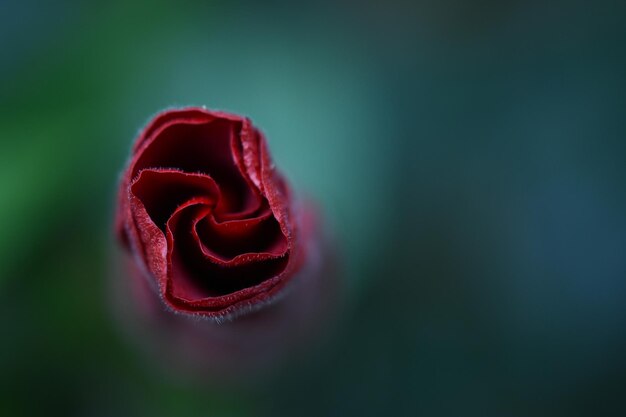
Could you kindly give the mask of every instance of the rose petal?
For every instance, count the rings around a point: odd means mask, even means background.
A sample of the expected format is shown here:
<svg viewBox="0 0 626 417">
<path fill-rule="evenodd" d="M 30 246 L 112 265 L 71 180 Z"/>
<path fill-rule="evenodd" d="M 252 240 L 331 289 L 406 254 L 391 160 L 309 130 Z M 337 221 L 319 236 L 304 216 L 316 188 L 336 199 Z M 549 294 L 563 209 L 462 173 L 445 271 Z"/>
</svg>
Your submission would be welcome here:
<svg viewBox="0 0 626 417">
<path fill-rule="evenodd" d="M 172 168 L 191 173 L 200 173 L 208 175 L 215 180 L 219 187 L 221 196 L 216 211 L 217 215 L 224 213 L 241 213 L 245 214 L 253 212 L 260 206 L 261 200 L 258 190 L 249 187 L 235 162 L 231 148 L 231 142 L 232 138 L 240 128 L 236 123 L 226 119 L 214 119 L 200 123 L 193 124 L 183 123 L 170 124 L 163 128 L 152 140 L 148 142 L 132 165 L 130 170 L 132 178 L 145 168 Z"/>
<path fill-rule="evenodd" d="M 139 199 L 145 208 L 148 214 L 157 227 L 164 231 L 166 222 L 178 206 L 195 197 L 202 197 L 210 199 L 216 205 L 220 196 L 220 192 L 214 180 L 205 174 L 187 173 L 171 169 L 143 169 L 133 182 L 130 188 L 131 193 Z"/>
<path fill-rule="evenodd" d="M 182 123 L 193 124 L 205 123 L 213 120 L 219 118 L 230 120 L 235 122 L 239 122 L 243 119 L 236 115 L 215 111 L 210 112 L 203 108 L 194 107 L 179 109 L 171 109 L 158 113 L 144 129 L 133 146 L 132 153 L 138 153 L 143 144 L 151 140 L 163 129 L 170 125 Z"/>
<path fill-rule="evenodd" d="M 203 310 L 214 309 L 218 311 L 231 305 L 236 300 L 242 301 L 269 288 L 259 284 L 280 273 L 284 268 L 288 258 L 255 254 L 250 254 L 256 262 L 240 262 L 233 260 L 229 265 L 217 264 L 206 259 L 200 248 L 201 244 L 195 235 L 189 232 L 195 223 L 205 216 L 210 209 L 210 204 L 200 200 L 193 200 L 179 207 L 167 223 L 168 253 L 167 293 L 166 298 L 178 307 L 182 306 L 192 311 L 195 304 L 200 303 Z"/>
<path fill-rule="evenodd" d="M 267 253 L 276 256 L 283 256 L 288 248 L 286 239 L 271 212 L 267 211 L 262 215 L 254 218 L 217 223 L 212 215 L 208 215 L 201 219 L 194 227 L 194 232 L 198 236 L 204 253 L 208 257 L 220 262 L 225 262 L 237 257 L 252 253 L 263 254 Z"/>
</svg>

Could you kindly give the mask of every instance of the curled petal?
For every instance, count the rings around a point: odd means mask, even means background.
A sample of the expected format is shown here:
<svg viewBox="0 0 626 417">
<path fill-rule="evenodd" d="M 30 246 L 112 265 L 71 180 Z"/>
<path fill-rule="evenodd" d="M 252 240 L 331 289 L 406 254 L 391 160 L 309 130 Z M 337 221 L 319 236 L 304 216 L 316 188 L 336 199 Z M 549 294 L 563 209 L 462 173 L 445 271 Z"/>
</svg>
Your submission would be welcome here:
<svg viewBox="0 0 626 417">
<path fill-rule="evenodd" d="M 141 171 L 130 187 L 130 192 L 137 197 L 154 223 L 161 229 L 165 231 L 165 224 L 176 208 L 195 197 L 203 197 L 213 201 L 213 206 L 217 204 L 220 194 L 217 184 L 210 176 L 202 174 L 180 172 L 182 171 L 171 169 L 146 169 Z"/>
</svg>

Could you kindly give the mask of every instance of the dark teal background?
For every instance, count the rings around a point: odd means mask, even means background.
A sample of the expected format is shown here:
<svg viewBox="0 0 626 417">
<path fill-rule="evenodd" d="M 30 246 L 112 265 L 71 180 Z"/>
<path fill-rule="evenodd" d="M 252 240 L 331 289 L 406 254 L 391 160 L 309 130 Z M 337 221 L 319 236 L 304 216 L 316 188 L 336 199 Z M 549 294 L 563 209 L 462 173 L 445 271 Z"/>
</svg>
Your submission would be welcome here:
<svg viewBox="0 0 626 417">
<path fill-rule="evenodd" d="M 524 416 L 625 415 L 626 377 L 626 9 L 622 2 L 536 1 L 353 1 L 289 2 L 111 1 L 105 2 L 1 0 L 0 17 L 0 415 L 161 416 L 325 415 Z M 277 163 L 298 189 L 318 199 L 341 246 L 346 296 L 331 339 L 315 355 L 267 377 L 260 386 L 234 388 L 192 382 L 166 374 L 131 345 L 111 317 L 108 287 L 112 248 L 111 220 L 117 179 L 135 135 L 151 115 L 167 106 L 200 105 L 247 115 L 265 132 Z"/>
</svg>

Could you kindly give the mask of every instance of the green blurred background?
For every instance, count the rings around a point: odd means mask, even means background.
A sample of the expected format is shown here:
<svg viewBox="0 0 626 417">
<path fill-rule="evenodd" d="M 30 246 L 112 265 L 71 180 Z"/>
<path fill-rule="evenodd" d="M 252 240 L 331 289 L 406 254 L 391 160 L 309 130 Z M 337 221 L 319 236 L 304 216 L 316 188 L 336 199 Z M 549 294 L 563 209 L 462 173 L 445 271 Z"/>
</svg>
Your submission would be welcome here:
<svg viewBox="0 0 626 417">
<path fill-rule="evenodd" d="M 422 1 L 387 0 L 296 2 L 109 1 L 105 2 L 0 0 L 0 415 L 159 416 L 333 415 L 524 416 L 626 415 L 626 9 L 623 2 L 454 0 Z M 341 246 L 346 296 L 331 339 L 306 361 L 272 373 L 261 386 L 233 388 L 193 382 L 163 373 L 128 342 L 112 317 L 108 287 L 113 240 L 110 228 L 117 179 L 137 130 L 159 109 L 196 104 L 248 115 L 266 134 L 277 163 L 297 187 L 318 199 Z"/>
</svg>

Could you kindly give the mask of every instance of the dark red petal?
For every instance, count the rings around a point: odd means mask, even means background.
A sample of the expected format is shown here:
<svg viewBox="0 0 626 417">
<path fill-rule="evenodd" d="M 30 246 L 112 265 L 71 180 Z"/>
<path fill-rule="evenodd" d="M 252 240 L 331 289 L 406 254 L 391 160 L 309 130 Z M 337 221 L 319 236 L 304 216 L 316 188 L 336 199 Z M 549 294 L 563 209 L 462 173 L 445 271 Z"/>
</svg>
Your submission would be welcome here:
<svg viewBox="0 0 626 417">
<path fill-rule="evenodd" d="M 202 197 L 211 200 L 215 206 L 219 198 L 219 190 L 213 179 L 207 175 L 181 172 L 171 169 L 144 169 L 137 177 L 131 186 L 131 193 L 141 201 L 151 219 L 164 232 L 166 222 L 178 206 L 195 197 Z"/>
<path fill-rule="evenodd" d="M 163 129 L 172 124 L 177 124 L 181 123 L 194 124 L 204 123 L 215 119 L 220 118 L 236 121 L 242 121 L 241 117 L 221 112 L 209 111 L 203 108 L 194 107 L 179 109 L 172 109 L 164 111 L 156 115 L 148 125 L 146 126 L 133 146 L 132 153 L 138 152 L 142 145 L 152 139 Z"/>
<path fill-rule="evenodd" d="M 196 124 L 179 123 L 171 124 L 163 129 L 144 147 L 143 152 L 138 155 L 131 168 L 131 176 L 135 176 L 142 170 L 148 168 L 172 168 L 191 173 L 195 172 L 209 175 L 219 185 L 221 196 L 216 211 L 216 215 L 223 213 L 254 212 L 261 204 L 261 200 L 258 190 L 249 186 L 236 165 L 231 148 L 231 139 L 241 127 L 238 123 L 225 119 L 213 119 L 212 121 Z"/>
<path fill-rule="evenodd" d="M 262 215 L 257 217 L 240 220 L 234 220 L 220 223 L 216 222 L 214 217 L 209 215 L 201 219 L 193 230 L 199 237 L 203 252 L 208 258 L 220 263 L 227 262 L 239 256 L 240 257 L 246 254 L 268 254 L 276 256 L 284 255 L 287 250 L 287 241 L 271 212 L 267 211 Z"/>
<path fill-rule="evenodd" d="M 261 179 L 263 187 L 263 193 L 267 200 L 277 221 L 280 225 L 284 235 L 291 242 L 294 237 L 294 230 L 290 219 L 291 215 L 289 206 L 290 200 L 289 192 L 285 182 L 275 169 L 274 165 L 271 160 L 271 157 L 264 138 L 260 132 L 257 132 L 259 143 L 259 154 Z"/>
<path fill-rule="evenodd" d="M 243 300 L 264 290 L 267 286 L 261 286 L 266 280 L 279 274 L 283 270 L 288 258 L 283 256 L 272 256 L 253 254 L 254 262 L 232 262 L 227 266 L 214 263 L 206 259 L 201 250 L 197 236 L 189 232 L 198 221 L 210 211 L 210 205 L 200 200 L 193 200 L 179 207 L 167 223 L 168 255 L 168 270 L 166 300 L 180 308 L 195 311 L 194 305 L 200 303 L 203 311 L 219 311 L 232 305 L 235 301 Z"/>
<path fill-rule="evenodd" d="M 249 181 L 249 182 L 263 193 L 264 192 L 261 177 L 259 145 L 260 135 L 258 131 L 253 127 L 249 119 L 245 118 L 242 124 L 238 140 L 233 141 L 232 150 L 235 157 L 235 162 L 242 173 Z"/>
<path fill-rule="evenodd" d="M 189 107 L 191 108 L 166 110 L 156 115 L 148 125 L 143 130 L 135 142 L 132 149 L 132 158 L 120 182 L 120 191 L 118 194 L 118 205 L 115 217 L 115 231 L 118 238 L 127 249 L 131 249 L 132 232 L 127 231 L 129 227 L 133 227 L 129 220 L 131 216 L 128 200 L 129 187 L 136 173 L 133 173 L 133 167 L 136 161 L 137 155 L 141 154 L 142 148 L 145 148 L 154 138 L 161 131 L 169 126 L 180 123 L 191 124 L 200 124 L 208 122 L 219 116 L 216 113 L 207 111 L 206 109 Z"/>
</svg>

